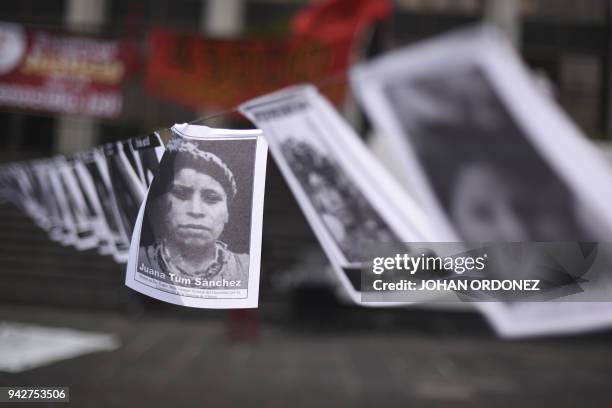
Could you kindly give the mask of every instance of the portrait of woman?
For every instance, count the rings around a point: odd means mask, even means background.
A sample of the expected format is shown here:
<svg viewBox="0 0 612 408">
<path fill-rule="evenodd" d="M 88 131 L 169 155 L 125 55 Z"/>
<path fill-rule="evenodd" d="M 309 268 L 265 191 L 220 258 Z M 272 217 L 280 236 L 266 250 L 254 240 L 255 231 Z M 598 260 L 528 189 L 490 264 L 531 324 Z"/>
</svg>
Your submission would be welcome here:
<svg viewBox="0 0 612 408">
<path fill-rule="evenodd" d="M 593 239 L 597 235 L 584 224 L 584 209 L 578 199 L 531 142 L 525 132 L 495 92 L 485 74 L 477 67 L 465 67 L 443 77 L 429 72 L 406 81 L 401 86 L 387 87 L 388 96 L 393 101 L 402 125 L 418 158 L 434 194 L 460 237 L 467 242 L 572 241 Z"/>
<path fill-rule="evenodd" d="M 242 198 L 249 197 L 251 185 L 241 186 L 229 165 L 218 154 L 206 150 L 205 144 L 214 142 L 193 141 L 176 137 L 168 144 L 160 168 L 149 192 L 141 236 L 138 264 L 149 275 L 177 286 L 192 287 L 207 289 L 246 289 L 248 284 L 249 257 L 247 248 L 233 249 L 232 235 L 237 237 L 236 231 L 228 231 L 228 224 L 233 217 L 239 223 L 244 216 L 231 216 L 240 187 L 247 190 Z M 250 231 L 242 229 L 242 235 L 249 236 Z"/>
</svg>

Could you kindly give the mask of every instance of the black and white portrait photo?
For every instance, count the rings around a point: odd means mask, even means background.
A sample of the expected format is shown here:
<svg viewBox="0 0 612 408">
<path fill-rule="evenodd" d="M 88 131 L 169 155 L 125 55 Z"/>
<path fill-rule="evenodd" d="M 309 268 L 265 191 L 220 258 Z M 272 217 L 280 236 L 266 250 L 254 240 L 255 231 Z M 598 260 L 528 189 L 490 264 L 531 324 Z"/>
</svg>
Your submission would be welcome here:
<svg viewBox="0 0 612 408">
<path fill-rule="evenodd" d="M 154 278 L 172 285 L 214 290 L 247 289 L 249 279 L 249 250 L 251 230 L 251 207 L 253 195 L 253 172 L 255 164 L 256 140 L 199 140 L 183 138 L 175 135 L 167 146 L 158 174 L 153 181 L 149 191 L 143 218 L 138 259 L 138 269 Z"/>
<path fill-rule="evenodd" d="M 384 89 L 427 178 L 430 185 L 443 210 L 462 239 L 469 242 L 561 241 L 578 241 L 596 238 L 583 222 L 586 211 L 569 188 L 532 144 L 493 89 L 484 72 L 476 66 L 464 66 L 452 71 L 422 73 L 388 85 Z"/>
<path fill-rule="evenodd" d="M 333 159 L 309 142 L 289 137 L 281 142 L 281 150 L 288 163 L 325 226 L 341 250 L 348 263 L 355 264 L 365 261 L 364 256 L 364 249 L 373 243 L 388 243 L 400 241 L 371 206 L 363 194 L 341 168 L 335 163 Z"/>
<path fill-rule="evenodd" d="M 54 191 L 51 184 L 49 172 L 49 163 L 42 161 L 34 164 L 34 173 L 39 185 L 40 185 L 43 195 L 43 199 L 42 203 L 45 209 L 49 235 L 52 240 L 59 240 L 58 237 L 61 231 L 61 225 L 60 212 L 57 201 L 54 195 Z"/>
<path fill-rule="evenodd" d="M 126 284 L 142 293 L 172 303 L 202 308 L 257 307 L 265 167 L 267 147 L 258 130 L 226 130 L 184 124 L 173 127 L 173 132 L 139 215 L 131 245 Z"/>
<path fill-rule="evenodd" d="M 114 189 L 110 181 L 107 159 L 104 154 L 99 148 L 93 151 L 88 159 L 83 162 L 91 177 L 102 212 L 104 222 L 108 233 L 108 237 L 100 237 L 101 247 L 98 249 L 103 253 L 110 252 L 117 262 L 125 262 L 126 257 L 129 246 L 127 234 L 123 229 Z"/>
</svg>

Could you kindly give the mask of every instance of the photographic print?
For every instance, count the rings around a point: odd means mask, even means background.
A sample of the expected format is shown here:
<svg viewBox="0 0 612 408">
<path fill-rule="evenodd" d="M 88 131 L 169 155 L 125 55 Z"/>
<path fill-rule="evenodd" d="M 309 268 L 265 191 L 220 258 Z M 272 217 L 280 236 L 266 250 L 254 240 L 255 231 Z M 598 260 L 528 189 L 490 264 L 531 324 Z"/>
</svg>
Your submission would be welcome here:
<svg viewBox="0 0 612 408">
<path fill-rule="evenodd" d="M 572 191 L 535 149 L 519 125 L 495 93 L 483 71 L 476 66 L 467 66 L 447 72 L 429 71 L 421 75 L 408 78 L 401 82 L 385 83 L 383 90 L 402 126 L 403 134 L 407 135 L 437 200 L 462 240 L 469 242 L 558 241 L 597 241 L 600 237 L 581 221 L 590 215 Z"/>
<path fill-rule="evenodd" d="M 141 204 L 144 199 L 146 188 L 142 183 L 137 173 L 136 169 L 132 165 L 134 159 L 128 143 L 122 142 L 104 144 L 104 151 L 109 171 L 110 180 L 114 193 L 119 211 L 122 230 L 130 237 Z M 132 160 L 132 162 L 128 159 L 128 155 Z"/>
<path fill-rule="evenodd" d="M 263 185 L 265 174 L 265 142 L 259 135 L 261 131 L 234 131 L 187 125 L 173 127 L 173 133 L 141 209 L 133 236 L 126 284 L 134 289 L 159 299 L 188 306 L 217 308 L 232 307 L 256 307 L 257 302 L 263 197 Z"/>
<path fill-rule="evenodd" d="M 439 240 L 487 243 L 522 242 L 549 242 L 602 243 L 609 240 L 612 224 L 608 204 L 612 198 L 612 179 L 609 165 L 554 102 L 538 87 L 531 73 L 496 30 L 481 26 L 450 33 L 358 66 L 352 72 L 353 84 L 360 99 L 377 128 L 390 139 L 432 220 L 443 237 Z M 610 256 L 600 244 L 599 263 L 584 276 L 580 291 L 563 297 L 559 302 L 537 303 L 482 303 L 478 304 L 500 333 L 507 336 L 562 332 L 567 330 L 593 328 L 608 324 L 610 311 L 606 303 L 584 305 L 583 310 L 590 310 L 588 318 L 576 304 L 604 299 L 612 286 L 609 277 Z M 492 269 L 493 273 L 515 278 L 536 272 L 538 277 L 546 276 L 547 271 L 541 269 L 510 268 L 514 256 L 507 253 L 506 261 Z"/>
<path fill-rule="evenodd" d="M 320 217 L 325 227 L 339 248 L 348 265 L 354 265 L 366 261 L 363 257 L 363 246 L 371 242 L 399 242 L 399 238 L 395 235 L 371 206 L 356 185 L 349 179 L 347 175 L 321 147 L 290 135 L 281 142 L 281 151 L 289 166 L 312 205 Z"/>
<path fill-rule="evenodd" d="M 77 233 L 75 221 L 74 210 L 69 203 L 67 188 L 63 179 L 61 172 L 63 158 L 58 156 L 52 159 L 48 168 L 50 181 L 50 185 L 53 191 L 53 195 L 58 202 L 59 218 L 61 226 L 61 231 L 59 235 L 59 241 L 64 245 L 73 245 L 76 241 L 77 237 Z"/>
<path fill-rule="evenodd" d="M 79 182 L 75 169 L 75 164 L 78 159 L 75 157 L 67 157 L 60 168 L 62 179 L 66 189 L 68 201 L 74 218 L 76 231 L 76 240 L 74 244 L 78 250 L 84 250 L 94 248 L 98 242 L 91 220 L 92 216 L 92 210 L 85 197 L 82 186 Z"/>
<path fill-rule="evenodd" d="M 150 135 L 131 138 L 126 143 L 131 151 L 135 161 L 138 175 L 143 185 L 147 188 L 149 187 L 156 173 L 165 149 L 160 137 L 156 132 Z"/>
<path fill-rule="evenodd" d="M 42 187 L 39 182 L 39 180 L 36 176 L 33 163 L 24 164 L 20 166 L 20 178 L 23 192 L 24 192 L 24 205 L 26 212 L 38 226 L 46 230 L 48 227 L 48 216 L 47 211 L 44 205 L 44 195 Z"/>
<path fill-rule="evenodd" d="M 94 180 L 87 167 L 87 163 L 93 161 L 93 153 L 91 152 L 83 152 L 78 155 L 73 162 L 75 177 L 83 197 L 83 201 L 86 211 L 89 223 L 94 234 L 99 252 L 106 254 L 110 254 L 109 243 L 111 233 L 106 223 L 102 206 L 96 190 Z"/>
<path fill-rule="evenodd" d="M 84 161 L 87 169 L 92 179 L 103 214 L 104 220 L 110 234 L 107 242 L 102 241 L 98 251 L 103 254 L 110 253 L 115 261 L 119 263 L 126 262 L 129 249 L 129 238 L 124 230 L 121 222 L 119 210 L 110 179 L 106 158 L 104 154 L 98 149 L 91 150 L 91 156 Z"/>
<path fill-rule="evenodd" d="M 417 207 L 376 160 L 332 106 L 311 86 L 289 88 L 248 102 L 241 106 L 241 111 L 263 130 L 270 141 L 271 150 L 279 167 L 332 264 L 340 280 L 350 293 L 353 300 L 360 302 L 359 286 L 361 269 L 369 259 L 368 254 L 374 246 L 386 244 L 397 245 L 405 250 L 401 243 L 422 239 L 427 234 L 422 227 L 424 216 Z"/>
<path fill-rule="evenodd" d="M 51 240 L 59 241 L 62 233 L 61 213 L 59 207 L 59 205 L 52 187 L 50 172 L 49 168 L 51 165 L 48 160 L 40 160 L 33 164 L 33 169 L 34 175 L 39 181 L 43 194 L 43 206 L 45 210 L 46 223 L 48 227 L 46 229 Z"/>
</svg>

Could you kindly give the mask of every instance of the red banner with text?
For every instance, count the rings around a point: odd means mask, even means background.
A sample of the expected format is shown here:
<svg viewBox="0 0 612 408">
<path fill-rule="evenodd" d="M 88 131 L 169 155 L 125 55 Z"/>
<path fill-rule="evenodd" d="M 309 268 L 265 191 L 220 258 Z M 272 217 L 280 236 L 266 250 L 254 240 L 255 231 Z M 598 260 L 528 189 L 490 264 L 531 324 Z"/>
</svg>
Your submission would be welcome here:
<svg viewBox="0 0 612 408">
<path fill-rule="evenodd" d="M 134 57 L 126 43 L 118 41 L 53 33 L 45 30 L 31 29 L 12 23 L 0 23 L 0 106 L 20 109 L 108 118 L 116 117 L 121 113 L 123 103 L 122 84 L 134 61 Z"/>
<path fill-rule="evenodd" d="M 146 87 L 151 94 L 195 110 L 202 109 L 218 110 L 231 108 L 246 100 L 291 84 L 306 82 L 315 82 L 344 74 L 350 62 L 352 39 L 346 37 L 332 41 L 308 37 L 293 37 L 289 39 L 248 39 L 230 40 L 208 39 L 201 36 L 164 29 L 155 29 L 150 35 L 150 59 L 146 76 Z M 338 102 L 343 99 L 347 87 L 341 77 L 339 81 L 331 81 L 321 90 L 333 101 Z"/>
</svg>

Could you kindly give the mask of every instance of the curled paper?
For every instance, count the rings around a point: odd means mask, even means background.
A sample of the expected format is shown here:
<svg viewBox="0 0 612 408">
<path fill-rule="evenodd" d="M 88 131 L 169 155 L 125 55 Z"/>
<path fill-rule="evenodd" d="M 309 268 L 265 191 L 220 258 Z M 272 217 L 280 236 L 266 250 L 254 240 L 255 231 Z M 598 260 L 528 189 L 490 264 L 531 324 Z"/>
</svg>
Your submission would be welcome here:
<svg viewBox="0 0 612 408">
<path fill-rule="evenodd" d="M 258 301 L 261 236 L 267 144 L 258 130 L 224 130 L 184 124 L 172 127 L 173 134 L 139 212 L 132 237 L 125 285 L 144 294 L 169 303 L 202 308 L 257 308 Z"/>
</svg>

